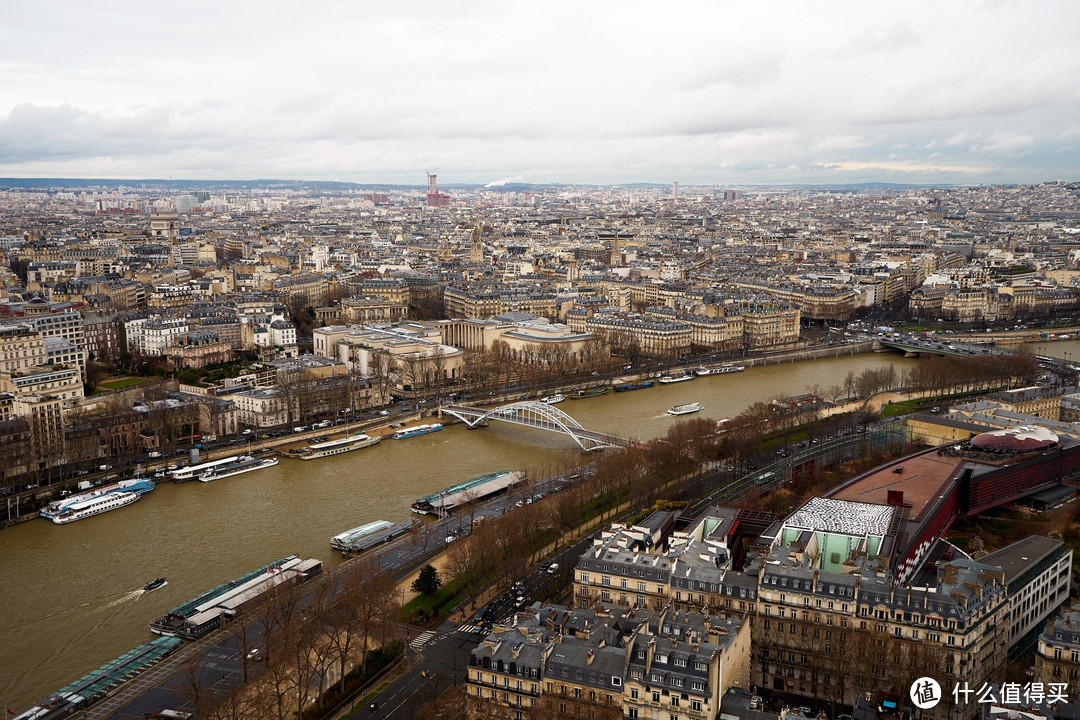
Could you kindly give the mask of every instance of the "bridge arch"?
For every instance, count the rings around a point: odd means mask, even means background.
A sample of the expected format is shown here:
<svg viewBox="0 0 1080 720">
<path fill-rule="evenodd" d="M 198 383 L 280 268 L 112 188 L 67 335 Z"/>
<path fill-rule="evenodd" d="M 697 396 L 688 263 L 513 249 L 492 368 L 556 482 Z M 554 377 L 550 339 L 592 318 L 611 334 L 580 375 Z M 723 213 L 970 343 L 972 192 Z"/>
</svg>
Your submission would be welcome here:
<svg viewBox="0 0 1080 720">
<path fill-rule="evenodd" d="M 564 433 L 573 439 L 583 450 L 588 451 L 604 448 L 614 448 L 629 444 L 623 439 L 588 430 L 571 416 L 558 408 L 542 402 L 534 401 L 521 401 L 485 410 L 481 408 L 451 405 L 442 407 L 442 412 L 452 415 L 463 421 L 468 427 L 473 428 L 489 420 L 495 420 Z"/>
</svg>

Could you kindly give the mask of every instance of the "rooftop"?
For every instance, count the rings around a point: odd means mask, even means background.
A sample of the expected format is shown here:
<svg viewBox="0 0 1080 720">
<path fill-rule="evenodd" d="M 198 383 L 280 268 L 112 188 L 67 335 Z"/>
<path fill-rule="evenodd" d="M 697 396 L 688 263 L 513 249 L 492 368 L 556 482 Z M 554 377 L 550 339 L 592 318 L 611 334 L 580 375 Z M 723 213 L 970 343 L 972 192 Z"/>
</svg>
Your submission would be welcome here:
<svg viewBox="0 0 1080 720">
<path fill-rule="evenodd" d="M 935 449 L 930 449 L 879 467 L 830 492 L 828 497 L 836 499 L 884 505 L 888 503 L 890 490 L 903 492 L 903 503 L 911 505 L 911 518 L 918 519 L 943 492 L 950 479 L 964 462 L 966 458 L 938 455 Z"/>
</svg>

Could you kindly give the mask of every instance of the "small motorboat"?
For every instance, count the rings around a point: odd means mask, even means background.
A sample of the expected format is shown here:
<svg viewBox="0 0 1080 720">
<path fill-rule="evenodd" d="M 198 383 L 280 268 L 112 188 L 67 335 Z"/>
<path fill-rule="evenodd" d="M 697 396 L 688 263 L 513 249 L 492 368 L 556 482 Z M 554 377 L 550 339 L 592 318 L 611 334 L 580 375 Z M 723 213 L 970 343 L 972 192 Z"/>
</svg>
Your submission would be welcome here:
<svg viewBox="0 0 1080 720">
<path fill-rule="evenodd" d="M 143 586 L 143 591 L 150 591 L 158 588 L 168 583 L 165 577 L 160 577 Z"/>
</svg>

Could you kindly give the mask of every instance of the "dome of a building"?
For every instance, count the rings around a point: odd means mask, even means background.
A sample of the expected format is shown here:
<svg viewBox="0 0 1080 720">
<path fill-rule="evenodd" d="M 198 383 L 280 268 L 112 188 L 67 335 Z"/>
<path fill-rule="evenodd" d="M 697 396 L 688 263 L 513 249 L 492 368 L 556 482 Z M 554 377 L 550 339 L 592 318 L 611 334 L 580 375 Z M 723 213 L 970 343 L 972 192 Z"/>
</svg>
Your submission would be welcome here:
<svg viewBox="0 0 1080 720">
<path fill-rule="evenodd" d="M 1058 436 L 1053 432 L 1043 427 L 1030 425 L 1010 428 L 979 434 L 970 440 L 971 446 L 977 449 L 994 452 L 1023 452 L 1045 448 L 1058 443 Z"/>
</svg>

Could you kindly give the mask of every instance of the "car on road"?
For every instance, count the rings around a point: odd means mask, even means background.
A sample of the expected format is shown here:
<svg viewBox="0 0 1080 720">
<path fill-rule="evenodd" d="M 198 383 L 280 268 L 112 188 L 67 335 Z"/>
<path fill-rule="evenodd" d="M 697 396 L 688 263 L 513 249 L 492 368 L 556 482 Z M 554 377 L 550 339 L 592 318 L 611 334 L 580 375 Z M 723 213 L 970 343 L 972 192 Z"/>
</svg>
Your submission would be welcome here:
<svg viewBox="0 0 1080 720">
<path fill-rule="evenodd" d="M 378 410 L 378 415 L 383 416 L 387 416 L 390 414 L 388 410 L 380 410 L 379 412 Z"/>
<path fill-rule="evenodd" d="M 559 568 L 559 564 L 553 562 L 548 566 L 547 571 L 549 573 L 553 573 L 557 572 Z"/>
</svg>

